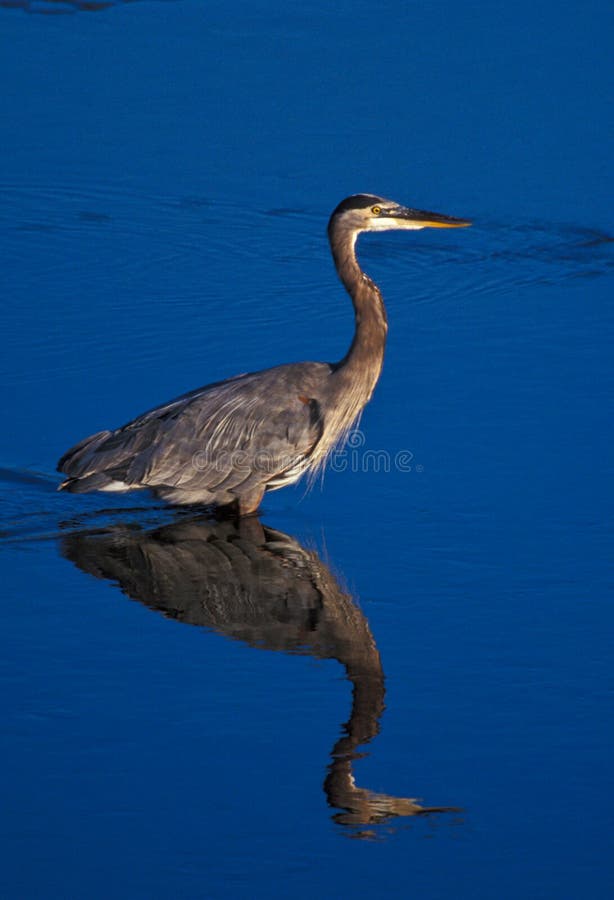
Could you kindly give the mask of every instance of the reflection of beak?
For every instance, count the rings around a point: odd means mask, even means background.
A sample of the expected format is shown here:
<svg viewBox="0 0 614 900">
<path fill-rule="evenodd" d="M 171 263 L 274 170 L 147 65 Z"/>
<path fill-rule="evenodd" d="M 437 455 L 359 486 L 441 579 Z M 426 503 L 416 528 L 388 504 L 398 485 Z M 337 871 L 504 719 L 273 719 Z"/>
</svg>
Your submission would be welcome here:
<svg viewBox="0 0 614 900">
<path fill-rule="evenodd" d="M 399 207 L 393 211 L 394 217 L 414 223 L 416 227 L 433 227 L 442 228 L 465 227 L 472 225 L 471 221 L 428 211 L 419 210 L 402 207 Z"/>
</svg>

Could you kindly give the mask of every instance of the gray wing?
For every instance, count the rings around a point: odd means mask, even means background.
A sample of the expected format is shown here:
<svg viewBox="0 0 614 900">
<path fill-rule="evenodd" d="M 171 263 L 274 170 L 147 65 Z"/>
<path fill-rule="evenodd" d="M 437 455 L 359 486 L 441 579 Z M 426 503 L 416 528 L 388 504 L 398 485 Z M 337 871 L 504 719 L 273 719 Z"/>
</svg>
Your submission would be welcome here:
<svg viewBox="0 0 614 900">
<path fill-rule="evenodd" d="M 224 502 L 224 496 L 248 493 L 259 485 L 278 486 L 299 476 L 294 474 L 309 457 L 322 434 L 323 423 L 320 401 L 332 368 L 326 363 L 302 363 L 278 367 L 238 377 L 202 388 L 146 413 L 116 431 L 101 432 L 86 439 L 67 452 L 58 463 L 58 470 L 69 476 L 65 486 L 76 491 L 111 489 L 114 482 L 130 487 L 174 488 L 179 492 L 200 494 L 192 502 Z"/>
</svg>

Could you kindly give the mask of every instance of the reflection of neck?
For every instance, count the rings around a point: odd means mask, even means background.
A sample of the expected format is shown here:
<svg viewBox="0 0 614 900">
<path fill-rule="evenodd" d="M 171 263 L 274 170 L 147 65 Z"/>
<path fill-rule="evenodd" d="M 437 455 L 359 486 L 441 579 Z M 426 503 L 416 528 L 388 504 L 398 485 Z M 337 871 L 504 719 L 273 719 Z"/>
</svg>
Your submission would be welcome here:
<svg viewBox="0 0 614 900">
<path fill-rule="evenodd" d="M 335 756 L 352 755 L 358 746 L 370 742 L 379 732 L 379 720 L 384 708 L 385 686 L 380 656 L 370 632 L 367 641 L 360 648 L 361 652 L 360 656 L 355 655 L 348 659 L 338 657 L 340 662 L 345 665 L 348 679 L 352 685 L 352 706 L 350 718 L 344 727 L 345 734 L 338 741 L 333 752 Z"/>
<path fill-rule="evenodd" d="M 332 760 L 324 786 L 329 805 L 344 811 L 334 816 L 335 821 L 343 825 L 357 826 L 378 824 L 396 816 L 411 816 L 451 810 L 450 808 L 422 807 L 412 799 L 376 793 L 356 786 L 352 768 L 354 760 L 359 759 L 362 754 L 357 752 L 358 747 L 371 741 L 379 732 L 381 715 L 384 709 L 385 685 L 379 654 L 369 633 L 371 653 L 345 661 L 338 655 L 339 661 L 346 665 L 347 678 L 352 682 L 352 707 L 349 721 L 343 727 L 344 733 L 334 746 L 331 754 Z"/>
</svg>

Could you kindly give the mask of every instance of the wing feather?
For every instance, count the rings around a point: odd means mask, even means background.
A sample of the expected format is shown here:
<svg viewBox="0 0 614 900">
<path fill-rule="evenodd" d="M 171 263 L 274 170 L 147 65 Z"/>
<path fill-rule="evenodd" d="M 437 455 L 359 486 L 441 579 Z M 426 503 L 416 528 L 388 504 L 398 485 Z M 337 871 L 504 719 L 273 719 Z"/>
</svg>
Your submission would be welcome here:
<svg viewBox="0 0 614 900">
<path fill-rule="evenodd" d="M 279 367 L 241 376 L 194 391 L 146 413 L 114 432 L 100 432 L 77 445 L 61 458 L 58 468 L 72 479 L 83 479 L 102 474 L 131 486 L 161 486 L 214 493 L 221 491 L 239 492 L 274 479 L 309 457 L 322 435 L 323 423 L 319 400 L 331 371 L 327 364 L 305 363 Z"/>
</svg>

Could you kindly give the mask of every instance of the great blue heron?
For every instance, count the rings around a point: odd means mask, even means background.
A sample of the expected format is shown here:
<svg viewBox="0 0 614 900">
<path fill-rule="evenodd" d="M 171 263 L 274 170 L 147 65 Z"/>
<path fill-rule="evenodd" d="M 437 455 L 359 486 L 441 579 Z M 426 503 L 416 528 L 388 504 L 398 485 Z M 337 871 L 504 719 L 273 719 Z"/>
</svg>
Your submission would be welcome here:
<svg viewBox="0 0 614 900">
<path fill-rule="evenodd" d="M 322 467 L 331 451 L 340 446 L 371 396 L 381 371 L 387 331 L 386 313 L 379 288 L 359 267 L 354 247 L 359 233 L 400 229 L 415 230 L 427 227 L 459 227 L 469 225 L 470 221 L 409 208 L 371 194 L 349 196 L 338 205 L 329 219 L 328 236 L 336 269 L 354 304 L 356 330 L 349 350 L 338 364 L 307 362 L 282 365 L 201 387 L 142 415 L 117 430 L 97 432 L 70 449 L 58 462 L 58 470 L 69 476 L 59 487 L 77 493 L 99 490 L 115 492 L 147 488 L 169 502 L 182 505 L 193 504 L 221 507 L 235 505 L 240 516 L 256 512 L 265 492 L 297 481 L 306 471 Z"/>
</svg>

